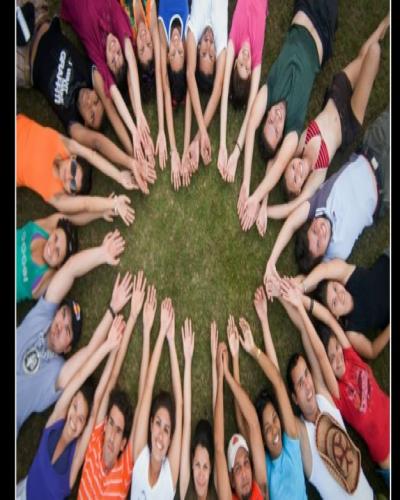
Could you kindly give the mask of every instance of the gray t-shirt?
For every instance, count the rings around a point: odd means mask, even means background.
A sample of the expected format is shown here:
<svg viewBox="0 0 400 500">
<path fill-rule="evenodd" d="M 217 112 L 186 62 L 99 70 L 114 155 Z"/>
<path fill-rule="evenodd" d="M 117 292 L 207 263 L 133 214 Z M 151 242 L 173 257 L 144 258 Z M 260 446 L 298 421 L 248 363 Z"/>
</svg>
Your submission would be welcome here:
<svg viewBox="0 0 400 500">
<path fill-rule="evenodd" d="M 63 357 L 54 353 L 47 348 L 47 340 L 45 336 L 53 320 L 59 305 L 49 302 L 42 296 L 37 303 L 28 314 L 17 329 L 16 342 L 17 401 L 17 435 L 25 420 L 34 412 L 42 412 L 57 400 L 62 391 L 56 389 L 56 382 L 64 361 Z"/>
<path fill-rule="evenodd" d="M 373 222 L 373 216 L 376 206 L 378 197 L 376 181 L 368 160 L 364 156 L 353 153 L 348 162 L 343 165 L 340 170 L 331 176 L 310 199 L 310 208 L 308 216 L 308 220 L 324 215 L 330 220 L 332 235 L 323 260 L 326 261 L 335 258 L 347 259 L 358 237 L 366 226 L 370 226 Z"/>
</svg>

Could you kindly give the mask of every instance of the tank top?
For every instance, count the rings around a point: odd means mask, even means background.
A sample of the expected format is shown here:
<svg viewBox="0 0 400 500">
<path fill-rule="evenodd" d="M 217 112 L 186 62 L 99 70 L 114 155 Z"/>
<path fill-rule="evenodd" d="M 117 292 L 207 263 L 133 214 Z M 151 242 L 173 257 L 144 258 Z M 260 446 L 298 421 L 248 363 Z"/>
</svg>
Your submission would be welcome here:
<svg viewBox="0 0 400 500">
<path fill-rule="evenodd" d="M 42 435 L 38 449 L 33 462 L 29 470 L 27 482 L 27 497 L 31 500 L 46 500 L 63 499 L 70 494 L 69 478 L 77 441 L 76 439 L 69 444 L 57 461 L 53 465 L 51 462 L 55 447 L 62 432 L 62 430 L 66 419 L 60 419 L 52 425 L 44 429 Z"/>
<path fill-rule="evenodd" d="M 47 263 L 39 265 L 32 260 L 31 247 L 33 241 L 38 238 L 42 238 L 48 241 L 49 234 L 33 221 L 30 221 L 22 227 L 17 229 L 17 240 L 16 244 L 17 262 L 16 274 L 17 288 L 17 302 L 27 299 L 31 299 L 33 291 L 49 268 Z"/>
<path fill-rule="evenodd" d="M 334 500 L 340 499 L 342 500 L 346 499 L 373 500 L 373 491 L 366 479 L 363 471 L 361 467 L 359 480 L 357 488 L 352 495 L 348 494 L 332 476 L 320 456 L 316 444 L 316 439 L 315 435 L 316 427 L 314 423 L 306 421 L 302 416 L 302 419 L 306 427 L 310 449 L 312 457 L 312 468 L 309 480 L 315 487 L 322 498 Z M 334 406 L 322 395 L 316 393 L 317 405 L 321 412 L 325 412 L 333 416 L 342 427 L 346 430 L 340 411 Z"/>
<path fill-rule="evenodd" d="M 125 11 L 128 17 L 131 26 L 133 39 L 136 41 L 137 35 L 137 22 L 134 10 L 134 0 L 119 0 L 120 5 Z M 138 0 L 138 7 L 142 14 L 145 21 L 146 26 L 150 29 L 151 23 L 151 12 L 153 0 Z"/>
<path fill-rule="evenodd" d="M 164 29 L 168 45 L 170 44 L 171 30 L 173 22 L 177 19 L 179 20 L 181 27 L 181 38 L 182 40 L 186 31 L 186 25 L 189 15 L 189 11 L 188 0 L 160 0 L 159 6 L 158 17 L 159 21 L 161 21 Z"/>
</svg>

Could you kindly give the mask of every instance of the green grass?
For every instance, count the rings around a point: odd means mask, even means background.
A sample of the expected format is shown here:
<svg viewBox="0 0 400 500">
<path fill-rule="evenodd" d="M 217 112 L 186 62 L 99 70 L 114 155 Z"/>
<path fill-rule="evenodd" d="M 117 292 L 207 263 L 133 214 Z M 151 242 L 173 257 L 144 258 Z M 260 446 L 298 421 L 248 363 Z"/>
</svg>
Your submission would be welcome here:
<svg viewBox="0 0 400 500">
<path fill-rule="evenodd" d="M 81 249 L 100 244 L 107 231 L 117 226 L 128 243 L 118 269 L 103 266 L 77 281 L 70 294 L 81 302 L 84 313 L 84 327 L 80 346 L 86 344 L 107 306 L 117 271 L 144 269 L 149 283 L 155 283 L 159 303 L 167 295 L 172 297 L 176 313 L 176 341 L 182 376 L 183 368 L 180 328 L 186 316 L 191 316 L 196 336 L 192 373 L 192 424 L 194 428 L 198 419 L 204 417 L 212 419 L 211 402 L 211 371 L 209 347 L 209 326 L 212 319 L 217 321 L 220 339 L 226 339 L 226 325 L 228 314 L 243 315 L 250 321 L 257 344 L 262 345 L 262 335 L 252 303 L 254 291 L 262 281 L 265 264 L 282 223 L 270 220 L 265 238 L 261 239 L 254 227 L 247 235 L 241 231 L 236 213 L 236 203 L 241 183 L 243 160 L 239 161 L 237 178 L 233 185 L 224 184 L 216 169 L 219 139 L 219 112 L 208 129 L 212 144 L 213 161 L 207 169 L 201 166 L 188 189 L 173 192 L 170 182 L 170 164 L 162 174 L 158 169 L 158 178 L 148 197 L 137 193 L 129 194 L 136 212 L 136 222 L 127 229 L 119 219 L 111 225 L 101 220 L 79 230 Z M 319 112 L 325 90 L 334 73 L 346 65 L 357 53 L 361 45 L 389 9 L 389 1 L 363 0 L 348 2 L 339 0 L 339 22 L 333 57 L 316 79 L 309 106 L 308 120 Z M 292 15 L 292 1 L 283 3 L 270 1 L 262 69 L 262 83 L 270 66 L 278 54 Z M 269 308 L 269 321 L 281 368 L 284 374 L 290 354 L 302 348 L 299 336 L 280 304 L 275 301 Z M 375 226 L 365 230 L 357 242 L 349 260 L 358 265 L 370 266 L 389 242 L 389 216 Z M 26 475 L 38 445 L 41 431 L 51 410 L 43 414 L 31 416 L 21 430 L 17 444 L 17 481 Z M 389 68 L 390 46 L 388 35 L 383 43 L 381 64 L 366 113 L 364 129 L 389 103 Z M 17 90 L 17 110 L 64 133 L 59 121 L 37 90 Z M 120 386 L 127 390 L 135 405 L 141 353 L 141 337 L 142 327 L 140 319 L 129 348 L 119 380 Z M 51 207 L 45 205 L 39 197 L 25 189 L 18 189 L 17 226 L 52 213 Z M 267 383 L 261 371 L 245 353 L 241 352 L 240 360 L 242 384 L 252 397 Z M 351 435 L 362 451 L 364 470 L 373 490 L 389 495 L 382 480 L 377 477 L 365 446 L 352 430 Z M 389 346 L 371 365 L 384 391 L 389 392 L 390 379 Z M 121 194 L 123 189 L 95 170 L 93 193 L 107 196 L 112 190 Z M 171 389 L 168 352 L 164 349 L 157 376 L 155 391 L 161 388 Z M 277 269 L 284 274 L 297 274 L 292 242 L 280 258 Z M 229 105 L 228 151 L 236 138 L 243 118 L 243 112 L 235 112 Z M 225 389 L 225 439 L 235 430 L 232 395 Z M 263 177 L 264 168 L 255 146 L 253 165 L 252 190 Z M 182 148 L 184 112 L 181 108 L 174 114 L 178 148 Z M 154 139 L 157 129 L 155 98 L 145 109 Z M 18 324 L 34 303 L 26 302 L 17 307 Z M 332 171 L 336 170 L 350 154 L 350 147 L 347 152 L 335 157 Z M 282 201 L 279 187 L 270 195 L 270 204 Z M 63 30 L 80 46 L 70 27 L 63 23 Z M 50 1 L 50 13 L 59 11 L 59 2 Z M 152 337 L 154 342 L 159 323 L 158 311 Z M 229 26 L 235 2 L 229 1 Z M 106 133 L 116 140 L 108 125 Z M 310 490 L 310 498 L 318 498 L 314 491 Z M 195 118 L 193 118 L 192 136 L 195 131 Z"/>
</svg>

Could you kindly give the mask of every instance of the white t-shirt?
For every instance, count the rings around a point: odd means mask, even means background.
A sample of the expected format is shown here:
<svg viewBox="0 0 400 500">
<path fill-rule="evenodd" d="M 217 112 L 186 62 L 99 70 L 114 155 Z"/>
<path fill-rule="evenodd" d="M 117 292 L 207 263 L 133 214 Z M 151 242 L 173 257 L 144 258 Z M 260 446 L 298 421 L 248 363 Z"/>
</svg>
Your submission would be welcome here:
<svg viewBox="0 0 400 500">
<path fill-rule="evenodd" d="M 330 473 L 320 456 L 316 444 L 315 433 L 316 427 L 314 423 L 302 419 L 306 427 L 312 458 L 312 466 L 311 473 L 309 480 L 317 489 L 322 499 L 333 500 L 352 500 L 373 500 L 374 496 L 373 491 L 368 482 L 361 467 L 359 480 L 357 488 L 351 495 L 346 492 Z M 334 406 L 322 395 L 316 393 L 317 404 L 321 412 L 325 412 L 334 417 L 344 430 L 346 430 L 340 411 Z"/>
<path fill-rule="evenodd" d="M 186 27 L 186 38 L 189 27 L 194 36 L 197 45 L 204 31 L 206 27 L 211 27 L 213 32 L 217 59 L 223 49 L 225 49 L 227 45 L 228 29 L 228 0 L 193 0 L 192 2 L 190 15 Z"/>
<path fill-rule="evenodd" d="M 139 455 L 134 465 L 132 476 L 131 491 L 131 500 L 159 499 L 166 500 L 173 499 L 175 495 L 175 491 L 173 487 L 172 475 L 168 458 L 167 456 L 162 464 L 159 477 L 156 483 L 153 487 L 150 487 L 148 480 L 150 457 L 150 451 L 148 445 L 146 445 Z"/>
</svg>

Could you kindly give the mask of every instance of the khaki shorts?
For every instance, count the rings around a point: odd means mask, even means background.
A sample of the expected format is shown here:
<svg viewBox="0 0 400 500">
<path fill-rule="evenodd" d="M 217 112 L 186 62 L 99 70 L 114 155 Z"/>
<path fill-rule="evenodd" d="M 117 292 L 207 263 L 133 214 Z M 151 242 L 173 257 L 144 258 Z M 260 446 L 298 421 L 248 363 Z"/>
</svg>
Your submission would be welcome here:
<svg viewBox="0 0 400 500">
<path fill-rule="evenodd" d="M 35 17 L 35 24 L 33 36 L 28 44 L 22 47 L 17 47 L 17 87 L 29 88 L 33 85 L 32 78 L 32 71 L 30 58 L 33 39 L 41 25 L 46 21 L 50 21 L 48 10 L 48 4 L 47 0 L 29 0 L 34 5 Z M 17 6 L 22 7 L 28 0 L 17 0 Z"/>
</svg>

